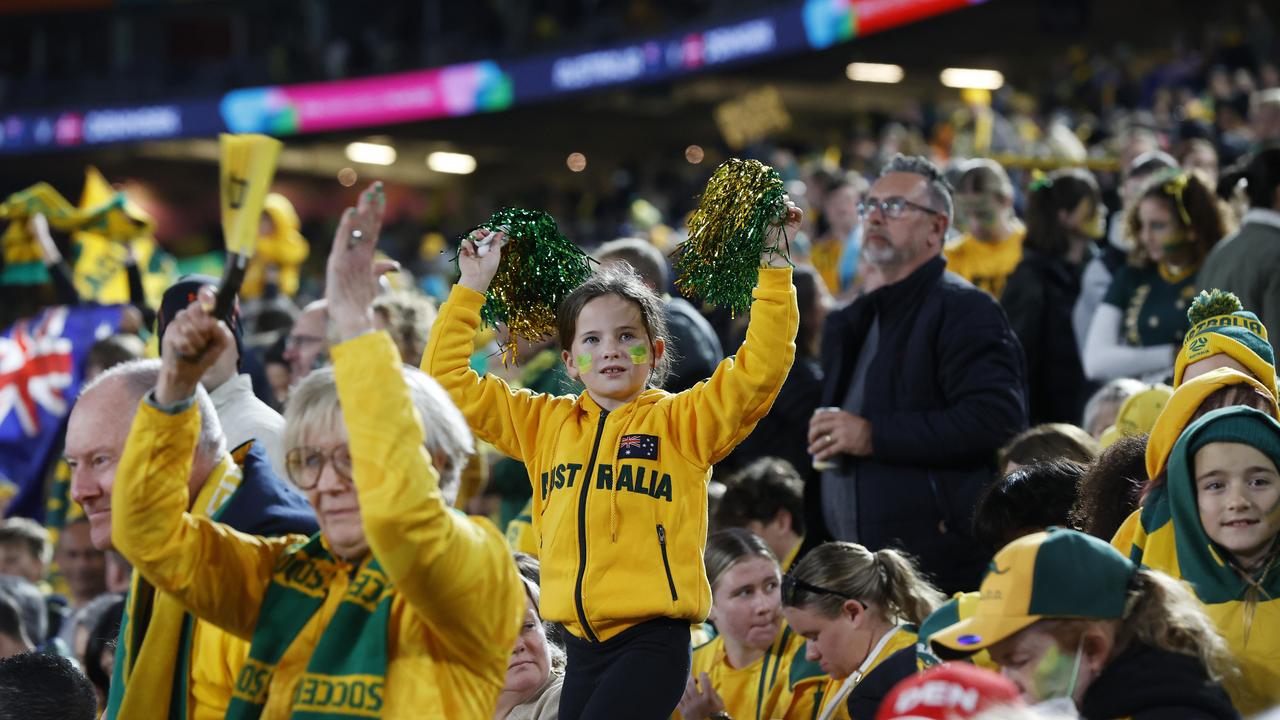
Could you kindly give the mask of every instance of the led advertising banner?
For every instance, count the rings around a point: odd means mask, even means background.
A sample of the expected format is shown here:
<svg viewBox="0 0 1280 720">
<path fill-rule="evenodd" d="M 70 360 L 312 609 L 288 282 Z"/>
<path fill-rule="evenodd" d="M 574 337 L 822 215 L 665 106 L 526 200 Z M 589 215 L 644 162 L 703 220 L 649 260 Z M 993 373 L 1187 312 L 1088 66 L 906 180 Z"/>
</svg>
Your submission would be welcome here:
<svg viewBox="0 0 1280 720">
<path fill-rule="evenodd" d="M 263 133 L 277 136 L 367 128 L 504 110 L 518 104 L 545 100 L 573 93 L 669 79 L 768 58 L 826 48 L 859 37 L 979 3 L 984 0 L 807 0 L 765 12 L 632 42 L 567 54 L 544 55 L 501 62 L 489 60 L 351 80 L 236 89 L 219 98 L 128 107 L 61 110 L 45 113 L 0 114 L 0 154 L 27 153 L 104 144 L 190 137 L 209 137 L 225 131 Z"/>
</svg>

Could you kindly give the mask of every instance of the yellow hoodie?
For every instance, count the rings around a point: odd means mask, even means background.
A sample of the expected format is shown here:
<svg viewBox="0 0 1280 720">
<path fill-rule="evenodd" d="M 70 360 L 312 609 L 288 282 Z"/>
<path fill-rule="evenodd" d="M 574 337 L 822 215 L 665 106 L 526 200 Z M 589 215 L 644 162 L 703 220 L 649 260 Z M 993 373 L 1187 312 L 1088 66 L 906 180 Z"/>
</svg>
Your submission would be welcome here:
<svg viewBox="0 0 1280 720">
<path fill-rule="evenodd" d="M 798 313 L 790 269 L 761 269 L 746 340 L 735 358 L 724 359 L 710 379 L 678 395 L 652 388 L 614 412 L 603 411 L 588 393 L 559 397 L 514 390 L 493 375 L 479 376 L 468 365 L 485 295 L 457 285 L 438 314 L 422 365 L 450 394 L 478 436 L 496 446 L 499 451 L 526 464 L 533 487 L 533 523 L 540 550 L 543 618 L 564 624 L 576 637 L 601 642 L 640 622 L 663 616 L 699 623 L 706 619 L 712 597 L 703 562 L 707 525 L 707 486 L 711 467 L 745 438 L 770 408 L 794 358 Z"/>
<path fill-rule="evenodd" d="M 332 351 L 364 526 L 370 548 L 395 586 L 390 611 L 384 717 L 491 718 L 525 605 L 523 590 L 502 536 L 487 520 L 463 517 L 446 506 L 438 486 L 438 476 L 422 444 L 424 431 L 400 375 L 398 351 L 386 333 L 370 333 L 335 346 Z M 113 496 L 113 542 L 148 582 L 179 600 L 187 610 L 245 640 L 251 639 L 275 566 L 304 539 L 300 536 L 268 539 L 246 535 L 188 512 L 186 483 L 200 427 L 196 407 L 169 416 L 144 401 L 138 411 L 120 464 Z M 339 572 L 325 591 L 325 601 L 282 657 L 271 680 L 262 719 L 288 718 L 294 695 L 318 641 L 348 589 L 349 573 Z"/>
</svg>

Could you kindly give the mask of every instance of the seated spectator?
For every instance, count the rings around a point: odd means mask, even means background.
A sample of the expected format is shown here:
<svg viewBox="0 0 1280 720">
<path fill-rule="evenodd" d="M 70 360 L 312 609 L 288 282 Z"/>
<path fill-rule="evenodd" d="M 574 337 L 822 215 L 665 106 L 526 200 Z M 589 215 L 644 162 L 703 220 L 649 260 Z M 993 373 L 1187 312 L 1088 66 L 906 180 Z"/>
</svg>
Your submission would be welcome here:
<svg viewBox="0 0 1280 720">
<path fill-rule="evenodd" d="M 764 540 L 776 558 L 782 558 L 781 564 L 784 572 L 789 571 L 804 540 L 804 513 L 803 482 L 794 468 L 784 460 L 776 458 L 761 458 L 727 479 L 725 491 L 718 504 L 713 523 L 717 529 L 744 528 Z"/>
<path fill-rule="evenodd" d="M 553 720 L 557 719 L 565 660 L 564 650 L 549 641 L 548 624 L 542 620 L 539 608 L 539 592 L 536 580 L 522 578 L 527 605 L 506 672 L 504 684 L 493 716 L 494 720 Z"/>
<path fill-rule="evenodd" d="M 994 550 L 1000 548 L 1020 537 L 1054 526 L 1067 526 L 1070 521 L 1070 512 L 1076 500 L 1078 485 L 1085 472 L 1085 466 L 1068 460 L 1044 460 L 1017 469 L 988 486 L 979 500 L 973 518 L 974 536 Z"/>
<path fill-rule="evenodd" d="M 283 356 L 289 367 L 289 388 L 295 387 L 311 371 L 327 364 L 330 341 L 327 330 L 329 319 L 327 304 L 323 298 L 308 304 L 296 318 L 286 338 Z"/>
<path fill-rule="evenodd" d="M 1069 514 L 1070 521 L 1064 524 L 1109 542 L 1124 521 L 1137 507 L 1146 476 L 1145 456 L 1148 439 L 1146 434 L 1122 437 L 1107 447 L 1086 471 L 1078 483 L 1076 500 Z"/>
<path fill-rule="evenodd" d="M 1002 296 L 1006 282 L 1023 257 L 1023 243 L 1028 231 L 1014 212 L 1014 192 L 1012 184 L 1004 168 L 993 160 L 982 158 L 968 161 L 962 167 L 962 173 L 956 185 L 955 209 L 957 223 L 964 231 L 964 235 L 947 242 L 944 248 L 948 270 L 957 274 L 998 299 Z"/>
<path fill-rule="evenodd" d="M 345 213 L 328 263 L 327 310 L 339 342 L 332 349 L 335 367 L 313 372 L 294 389 L 287 409 L 285 439 L 288 474 L 316 510 L 321 532 L 312 537 L 261 538 L 236 533 L 189 513 L 185 487 L 199 433 L 199 416 L 193 404 L 198 381 L 211 362 L 233 341 L 228 330 L 203 309 L 213 298 L 207 287 L 166 332 L 165 371 L 138 409 L 112 497 L 112 540 L 140 575 L 202 619 L 251 642 L 247 666 L 259 671 L 241 673 L 227 714 L 275 717 L 298 711 L 380 713 L 388 718 L 415 715 L 476 718 L 492 716 L 516 637 L 522 605 L 518 576 L 502 538 L 489 522 L 455 514 L 448 505 L 473 443 L 462 416 L 435 381 L 404 365 L 388 334 L 373 331 L 370 306 L 379 286 L 372 256 L 383 207 L 370 191 L 362 195 L 358 211 Z M 318 675 L 346 675 L 350 693 L 310 693 Z M 297 578 L 308 578 L 308 592 L 299 592 Z M 372 588 L 367 603 L 358 588 Z"/>
<path fill-rule="evenodd" d="M 20 576 L 35 584 L 40 585 L 44 583 L 48 565 L 52 559 L 52 547 L 48 531 L 36 522 L 26 518 L 14 517 L 4 520 L 0 527 L 0 574 Z"/>
<path fill-rule="evenodd" d="M 775 555 L 760 537 L 740 527 L 715 532 L 708 538 L 705 559 L 712 590 L 712 606 L 709 617 L 718 632 L 711 641 L 693 650 L 691 673 L 678 709 L 682 720 L 703 720 L 725 712 L 731 717 L 796 717 L 788 710 L 803 699 L 794 697 L 791 689 L 800 678 L 794 672 L 797 656 L 803 657 L 804 639 L 784 626 L 779 588 L 782 574 Z"/>
<path fill-rule="evenodd" d="M 1137 202 L 1129 211 L 1125 222 L 1133 244 L 1128 264 L 1118 270 L 1091 324 L 1083 352 L 1085 373 L 1093 380 L 1106 380 L 1127 375 L 1164 379 L 1171 370 L 1188 328 L 1186 312 L 1199 287 L 1195 275 L 1216 243 L 1228 232 L 1226 215 L 1212 189 L 1196 176 L 1171 170 L 1152 176 L 1139 192 Z"/>
<path fill-rule="evenodd" d="M 95 720 L 97 713 L 96 699 L 91 684 L 69 659 L 54 654 L 27 652 L 0 660 L 0 720 Z"/>
<path fill-rule="evenodd" d="M 1099 439 L 1108 427 L 1112 426 L 1123 402 L 1136 393 L 1148 386 L 1137 379 L 1120 378 L 1109 382 L 1093 394 L 1085 405 L 1081 427 L 1092 437 Z"/>
<path fill-rule="evenodd" d="M 1219 156 L 1217 150 L 1211 142 L 1203 138 L 1193 138 L 1185 143 L 1179 156 L 1180 166 L 1183 171 L 1190 173 L 1195 172 L 1201 176 L 1209 187 L 1216 187 L 1219 175 Z"/>
<path fill-rule="evenodd" d="M 1173 382 L 1174 387 L 1217 368 L 1228 367 L 1251 375 L 1275 392 L 1276 384 L 1275 357 L 1265 328 L 1254 314 L 1244 310 L 1236 295 L 1219 290 L 1201 292 L 1187 311 L 1188 320 L 1191 325 L 1175 363 Z"/>
<path fill-rule="evenodd" d="M 872 716 L 886 693 L 902 678 L 915 672 L 914 663 L 907 667 L 892 667 L 877 673 L 878 666 L 899 650 L 912 646 L 916 640 L 915 626 L 945 601 L 943 595 L 918 571 L 913 562 L 894 549 L 883 549 L 873 553 L 861 545 L 843 542 L 823 543 L 803 557 L 791 573 L 783 577 L 782 593 L 783 611 L 789 626 L 806 640 L 806 660 L 822 670 L 793 691 L 796 696 L 804 694 L 812 697 L 812 710 L 802 717 L 844 718 Z M 865 683 L 867 687 L 860 693 L 857 689 Z"/>
<path fill-rule="evenodd" d="M 1233 720 L 1240 718 L 1220 682 L 1232 672 L 1229 650 L 1189 591 L 1167 575 L 1135 565 L 1102 541 L 1069 529 L 1056 528 L 1019 538 L 998 553 L 984 582 L 975 615 L 933 636 L 932 643 L 963 653 L 987 648 L 1006 676 L 1015 683 L 1028 703 L 1058 700 L 1088 718 L 1155 717 L 1144 713 L 1160 709 L 1165 717 L 1197 717 Z"/>
<path fill-rule="evenodd" d="M 1021 433 L 1002 448 L 998 454 L 998 464 L 1002 473 L 1007 475 L 1020 467 L 1041 461 L 1061 459 L 1083 464 L 1091 463 L 1100 453 L 1099 443 L 1078 427 L 1063 423 L 1049 423 L 1033 427 Z"/>
<path fill-rule="evenodd" d="M 107 612 L 113 608 L 119 609 L 123 600 L 123 595 L 108 593 L 100 596 L 74 614 L 71 620 L 74 626 L 73 639 L 70 647 L 72 655 L 80 664 L 82 668 L 87 668 L 86 658 L 87 654 L 87 649 L 93 637 L 93 632 Z"/>
<path fill-rule="evenodd" d="M 1114 423 L 1103 432 L 1099 442 L 1103 448 L 1108 447 L 1122 437 L 1135 436 L 1149 433 L 1172 395 L 1173 389 L 1165 384 L 1152 384 L 1137 392 L 1124 401 L 1116 415 Z"/>
</svg>

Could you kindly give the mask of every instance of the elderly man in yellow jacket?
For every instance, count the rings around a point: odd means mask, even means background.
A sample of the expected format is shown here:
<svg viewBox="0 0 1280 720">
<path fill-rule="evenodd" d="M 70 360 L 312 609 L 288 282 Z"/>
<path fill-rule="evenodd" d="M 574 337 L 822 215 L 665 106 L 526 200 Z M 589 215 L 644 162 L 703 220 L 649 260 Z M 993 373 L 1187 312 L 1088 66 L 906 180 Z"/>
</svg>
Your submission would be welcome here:
<svg viewBox="0 0 1280 720">
<path fill-rule="evenodd" d="M 251 642 L 248 658 L 238 674 L 227 718 L 283 718 L 300 716 L 489 718 L 493 713 L 523 609 L 522 589 L 502 536 L 485 520 L 462 517 L 450 509 L 441 488 L 455 482 L 472 444 L 464 421 L 436 383 L 415 370 L 403 368 L 390 337 L 374 330 L 370 306 L 377 289 L 372 250 L 381 222 L 380 187 L 375 186 L 342 219 L 330 258 L 327 286 L 331 318 L 342 341 L 332 349 L 334 368 L 315 372 L 298 387 L 286 414 L 286 466 L 316 511 L 321 531 L 313 537 L 269 539 L 245 535 L 185 511 L 185 474 L 198 433 L 199 417 L 190 400 L 204 367 L 231 339 L 226 327 L 207 313 L 213 297 L 208 289 L 175 318 L 166 335 L 165 366 L 155 389 L 140 405 L 124 454 L 114 500 L 113 541 L 147 581 L 176 598 L 195 615 Z"/>
</svg>

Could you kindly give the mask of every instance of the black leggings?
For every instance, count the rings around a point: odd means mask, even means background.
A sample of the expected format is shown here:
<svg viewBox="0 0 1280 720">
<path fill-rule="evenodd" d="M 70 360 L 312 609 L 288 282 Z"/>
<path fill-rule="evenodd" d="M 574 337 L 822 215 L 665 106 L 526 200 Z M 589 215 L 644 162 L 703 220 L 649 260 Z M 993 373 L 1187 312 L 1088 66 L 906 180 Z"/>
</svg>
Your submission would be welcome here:
<svg viewBox="0 0 1280 720">
<path fill-rule="evenodd" d="M 633 719 L 638 720 L 664 720 L 670 717 L 682 697 L 691 668 L 690 625 L 687 620 L 657 618 L 632 627 L 604 642 L 592 643 L 566 633 L 567 666 L 559 706 L 559 720 Z"/>
</svg>

